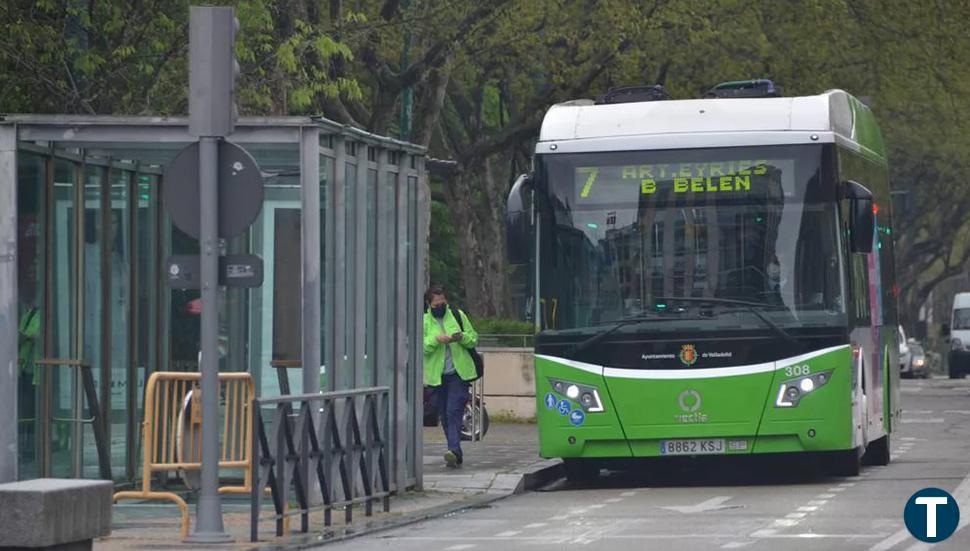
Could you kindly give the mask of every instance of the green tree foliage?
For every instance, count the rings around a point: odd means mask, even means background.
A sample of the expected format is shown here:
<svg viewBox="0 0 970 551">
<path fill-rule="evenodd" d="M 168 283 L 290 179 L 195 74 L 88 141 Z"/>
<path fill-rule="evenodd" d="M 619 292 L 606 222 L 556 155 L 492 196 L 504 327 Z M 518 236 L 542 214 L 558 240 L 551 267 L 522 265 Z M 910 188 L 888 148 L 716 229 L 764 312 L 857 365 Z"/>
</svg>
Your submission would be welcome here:
<svg viewBox="0 0 970 551">
<path fill-rule="evenodd" d="M 429 236 L 429 257 L 428 261 L 429 279 L 432 284 L 443 286 L 448 293 L 450 302 L 465 308 L 466 301 L 462 288 L 460 276 L 461 258 L 459 251 L 459 243 L 452 226 L 448 207 L 444 202 L 433 198 L 431 205 L 431 226 L 433 230 Z"/>
<path fill-rule="evenodd" d="M 897 256 L 905 318 L 920 304 L 936 283 L 964 269 L 970 253 L 969 193 L 960 179 L 970 151 L 965 104 L 970 80 L 965 59 L 970 48 L 963 24 L 970 14 L 967 2 L 886 2 L 878 0 L 819 0 L 766 2 L 759 0 L 361 0 L 239 0 L 234 3 L 243 28 L 237 46 L 244 73 L 240 94 L 244 114 L 319 114 L 381 134 L 397 134 L 405 90 L 414 92 L 411 140 L 429 147 L 431 156 L 456 161 L 435 189 L 430 266 L 432 275 L 457 291 L 471 311 L 488 316 L 508 316 L 513 310 L 504 256 L 504 198 L 515 175 L 529 169 L 530 152 L 545 110 L 554 102 L 597 95 L 616 85 L 662 82 L 676 99 L 697 97 L 713 83 L 741 78 L 772 77 L 790 96 L 841 88 L 866 99 L 875 109 L 889 143 L 895 188 L 909 191 L 909 209 L 897 209 Z M 187 0 L 17 0 L 0 6 L 0 109 L 7 111 L 170 114 L 186 112 Z"/>
<path fill-rule="evenodd" d="M 190 0 L 42 0 L 5 2 L 0 8 L 0 76 L 6 84 L 0 93 L 0 108 L 8 112 L 117 114 L 184 114 L 187 110 L 188 17 Z M 220 3 L 234 5 L 241 26 L 236 48 L 243 74 L 239 95 L 242 113 L 265 115 L 319 112 L 319 102 L 340 97 L 359 99 L 363 94 L 355 78 L 334 74 L 332 66 L 353 60 L 353 52 L 331 34 L 335 26 L 319 0 L 298 1 L 242 0 Z M 346 21 L 357 21 L 353 13 L 346 13 Z"/>
</svg>

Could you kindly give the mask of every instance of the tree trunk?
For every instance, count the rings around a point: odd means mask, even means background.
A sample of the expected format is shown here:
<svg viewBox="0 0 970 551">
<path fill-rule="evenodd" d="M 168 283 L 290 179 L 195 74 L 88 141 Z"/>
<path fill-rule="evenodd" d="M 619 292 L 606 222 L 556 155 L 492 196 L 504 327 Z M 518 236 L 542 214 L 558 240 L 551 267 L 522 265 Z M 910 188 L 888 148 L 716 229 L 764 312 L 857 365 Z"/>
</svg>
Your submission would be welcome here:
<svg viewBox="0 0 970 551">
<path fill-rule="evenodd" d="M 461 277 L 466 297 L 468 310 L 477 317 L 509 317 L 512 310 L 511 290 L 507 268 L 505 236 L 504 201 L 494 201 L 489 198 L 501 194 L 507 180 L 505 170 L 495 168 L 495 162 L 485 161 L 476 166 L 463 167 L 444 187 L 446 201 L 450 210 L 453 227 L 458 237 L 461 254 Z"/>
</svg>

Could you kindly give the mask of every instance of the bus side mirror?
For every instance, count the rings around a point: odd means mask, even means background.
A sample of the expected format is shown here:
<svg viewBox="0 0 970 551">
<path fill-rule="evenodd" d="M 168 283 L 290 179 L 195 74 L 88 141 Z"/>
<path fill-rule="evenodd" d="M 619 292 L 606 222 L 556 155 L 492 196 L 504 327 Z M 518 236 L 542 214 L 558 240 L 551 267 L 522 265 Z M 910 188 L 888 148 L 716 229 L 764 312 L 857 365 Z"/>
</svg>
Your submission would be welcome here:
<svg viewBox="0 0 970 551">
<path fill-rule="evenodd" d="M 850 200 L 850 252 L 865 254 L 872 252 L 874 238 L 873 234 L 875 222 L 874 218 L 872 193 L 866 188 L 857 182 L 850 180 L 845 182 L 845 197 Z"/>
<path fill-rule="evenodd" d="M 510 190 L 507 202 L 506 220 L 507 230 L 507 251 L 509 264 L 526 264 L 530 262 L 532 246 L 532 176 L 528 174 L 521 174 Z"/>
</svg>

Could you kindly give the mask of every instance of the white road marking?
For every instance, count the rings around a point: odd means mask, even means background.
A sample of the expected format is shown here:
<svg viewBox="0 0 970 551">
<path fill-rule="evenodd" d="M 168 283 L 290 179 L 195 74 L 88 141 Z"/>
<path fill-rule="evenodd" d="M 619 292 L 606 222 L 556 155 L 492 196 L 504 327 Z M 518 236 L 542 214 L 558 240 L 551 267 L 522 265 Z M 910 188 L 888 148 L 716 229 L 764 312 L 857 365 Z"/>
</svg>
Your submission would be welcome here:
<svg viewBox="0 0 970 551">
<path fill-rule="evenodd" d="M 829 493 L 823 493 L 816 496 L 816 499 L 826 499 L 824 500 L 835 498 L 836 496 L 835 494 Z"/>
<path fill-rule="evenodd" d="M 848 488 L 842 487 L 835 487 L 827 489 L 828 492 L 842 492 L 846 490 Z"/>
<path fill-rule="evenodd" d="M 901 437 L 900 439 L 904 441 L 912 441 L 914 442 L 919 441 L 923 441 L 927 440 L 923 438 L 911 437 Z"/>
<path fill-rule="evenodd" d="M 475 547 L 475 544 L 458 544 L 446 548 L 446 551 L 459 551 Z"/>
<path fill-rule="evenodd" d="M 752 544 L 755 542 L 731 542 L 722 546 L 723 549 L 735 549 L 747 546 Z"/>
<path fill-rule="evenodd" d="M 777 532 L 777 530 L 771 529 L 760 529 L 749 535 L 752 537 L 761 538 L 774 536 Z"/>
<path fill-rule="evenodd" d="M 598 509 L 606 507 L 606 505 L 604 504 L 591 504 L 593 505 L 589 505 L 588 508 L 593 509 Z"/>
<path fill-rule="evenodd" d="M 807 512 L 805 513 L 817 511 L 820 508 L 816 506 L 803 506 L 798 508 L 799 513 L 800 512 Z"/>
<path fill-rule="evenodd" d="M 933 424 L 944 423 L 944 418 L 934 418 L 918 419 L 914 419 L 904 418 L 902 421 L 903 424 Z"/>
<path fill-rule="evenodd" d="M 631 497 L 636 495 L 638 493 L 635 491 L 626 491 L 621 493 L 620 494 L 621 497 Z"/>
<path fill-rule="evenodd" d="M 793 534 L 780 534 L 773 530 L 760 530 L 753 533 L 751 537 L 778 539 L 833 539 L 837 541 L 853 539 L 873 539 L 884 538 L 887 534 L 860 534 L 856 533 L 846 534 L 799 533 Z M 686 537 L 683 533 L 671 534 L 644 533 L 612 533 L 600 535 L 597 539 L 606 540 L 682 540 Z M 445 536 L 413 536 L 395 535 L 394 538 L 418 541 L 472 541 L 493 542 L 496 536 L 469 536 L 465 535 Z M 689 538 L 696 539 L 730 540 L 738 538 L 738 534 L 730 534 L 719 533 L 715 534 L 691 534 Z M 551 543 L 550 538 L 544 535 L 522 536 L 507 538 L 503 541 L 526 541 L 546 543 Z"/>
<path fill-rule="evenodd" d="M 548 524 L 543 522 L 539 522 L 537 523 L 532 523 L 524 526 L 525 529 L 532 529 L 541 528 L 547 525 Z"/>
<path fill-rule="evenodd" d="M 970 410 L 944 410 L 943 414 L 951 413 L 953 414 L 970 415 Z"/>
<path fill-rule="evenodd" d="M 731 508 L 731 506 L 725 506 L 723 503 L 732 499 L 732 496 L 718 496 L 704 501 L 695 505 L 685 506 L 664 506 L 662 508 L 687 514 L 711 511 L 726 508 Z"/>
<path fill-rule="evenodd" d="M 618 503 L 624 500 L 621 498 L 610 498 L 605 500 L 604 499 L 605 503 Z"/>
<path fill-rule="evenodd" d="M 849 488 L 857 484 L 854 482 L 843 482 L 845 483 L 840 483 L 839 486 L 847 488 Z"/>
<path fill-rule="evenodd" d="M 807 506 L 812 506 L 819 507 L 824 506 L 827 502 L 827 500 L 813 500 L 806 503 Z"/>
<path fill-rule="evenodd" d="M 589 512 L 589 509 L 586 507 L 579 507 L 577 508 L 572 508 L 565 513 L 549 517 L 548 516 L 548 520 L 557 521 L 567 520 L 570 516 L 576 516 L 583 515 Z"/>
<path fill-rule="evenodd" d="M 801 512 L 797 512 L 795 513 L 791 513 L 787 515 L 786 514 L 786 518 L 799 519 L 804 518 L 807 514 L 808 513 Z"/>
<path fill-rule="evenodd" d="M 933 410 L 903 410 L 902 413 L 905 414 L 929 414 L 933 413 Z"/>
<path fill-rule="evenodd" d="M 789 527 L 796 526 L 799 521 L 792 519 L 776 519 L 773 524 L 777 526 Z"/>
<path fill-rule="evenodd" d="M 509 530 L 511 531 L 506 531 L 495 534 L 495 537 L 502 538 L 507 538 L 511 537 L 516 536 L 522 532 L 519 530 Z"/>
</svg>

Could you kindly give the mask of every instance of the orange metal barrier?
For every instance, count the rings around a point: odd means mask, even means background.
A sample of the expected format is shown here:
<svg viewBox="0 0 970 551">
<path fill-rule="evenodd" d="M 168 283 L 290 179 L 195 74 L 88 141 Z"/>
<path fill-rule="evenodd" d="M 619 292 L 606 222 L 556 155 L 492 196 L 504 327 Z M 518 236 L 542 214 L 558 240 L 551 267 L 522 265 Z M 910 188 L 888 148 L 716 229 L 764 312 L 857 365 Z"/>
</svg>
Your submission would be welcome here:
<svg viewBox="0 0 970 551">
<path fill-rule="evenodd" d="M 199 387 L 201 373 L 171 372 L 156 372 L 149 377 L 144 405 L 142 490 L 115 492 L 114 502 L 124 499 L 144 499 L 167 500 L 176 503 L 181 510 L 182 519 L 181 536 L 187 539 L 189 532 L 189 511 L 186 502 L 174 492 L 151 491 L 152 473 L 183 470 L 188 474 L 201 471 L 201 405 Z M 240 469 L 244 471 L 244 484 L 240 486 L 225 486 L 219 488 L 219 493 L 250 494 L 252 482 L 252 404 L 255 394 L 254 384 L 250 373 L 219 373 L 222 423 L 220 469 Z M 191 408 L 184 409 L 187 399 L 191 401 Z M 183 411 L 191 412 L 188 419 L 183 417 Z"/>
</svg>

